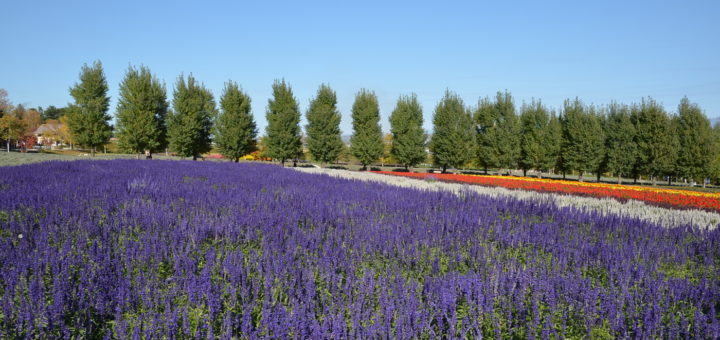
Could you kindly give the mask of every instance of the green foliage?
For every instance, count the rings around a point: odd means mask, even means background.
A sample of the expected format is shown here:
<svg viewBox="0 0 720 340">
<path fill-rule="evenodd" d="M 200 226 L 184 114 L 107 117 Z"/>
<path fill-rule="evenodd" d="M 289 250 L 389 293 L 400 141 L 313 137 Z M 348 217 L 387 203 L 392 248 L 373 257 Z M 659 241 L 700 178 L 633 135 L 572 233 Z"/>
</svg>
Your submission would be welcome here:
<svg viewBox="0 0 720 340">
<path fill-rule="evenodd" d="M 472 116 L 476 127 L 477 155 L 479 165 L 486 169 L 490 167 L 497 167 L 507 169 L 514 168 L 518 163 L 520 155 L 520 127 L 512 96 L 508 91 L 497 93 L 494 102 L 487 98 L 481 99 L 476 110 Z"/>
<path fill-rule="evenodd" d="M 220 101 L 221 113 L 216 121 L 215 130 L 215 142 L 221 154 L 225 157 L 233 160 L 236 162 L 242 157 L 256 150 L 257 127 L 251 112 L 251 100 L 249 96 L 241 90 L 236 82 L 230 81 L 225 85 Z"/>
<path fill-rule="evenodd" d="M 577 170 L 580 175 L 580 179 L 582 182 L 582 173 L 597 170 L 604 156 L 604 147 L 605 139 L 601 122 L 593 107 L 585 107 L 577 97 L 574 101 L 566 100 L 563 107 L 562 131 L 563 139 L 562 143 L 563 153 L 563 158 L 569 169 Z"/>
<path fill-rule="evenodd" d="M 553 167 L 556 172 L 563 172 L 567 171 L 567 166 L 564 160 L 562 150 L 562 126 L 559 116 L 551 115 L 548 125 L 548 138 L 549 142 L 548 146 L 553 163 L 551 167 Z"/>
<path fill-rule="evenodd" d="M 497 167 L 511 169 L 517 165 L 520 150 L 519 145 L 520 140 L 518 120 L 512 96 L 508 91 L 503 92 L 498 92 L 496 96 L 495 106 L 496 138 L 494 145 L 496 161 L 497 160 Z"/>
<path fill-rule="evenodd" d="M 381 129 L 379 124 L 380 118 L 379 106 L 377 96 L 372 92 L 363 88 L 356 96 L 352 109 L 353 129 L 353 134 L 351 138 L 351 146 L 352 154 L 362 163 L 364 167 L 376 161 L 382 156 L 384 147 Z"/>
<path fill-rule="evenodd" d="M 211 149 L 211 129 L 216 112 L 216 108 L 212 93 L 201 84 L 199 84 L 191 74 L 186 81 L 183 75 L 179 76 L 174 89 L 173 110 L 169 116 L 168 125 L 168 136 L 170 148 L 179 155 L 183 157 L 191 156 L 195 159 Z"/>
<path fill-rule="evenodd" d="M 22 120 L 18 118 L 13 115 L 5 115 L 0 118 L 0 139 L 3 139 L 9 142 L 11 140 L 16 140 L 22 138 L 25 127 Z"/>
<path fill-rule="evenodd" d="M 690 102 L 686 96 L 681 101 L 678 108 L 678 128 L 677 133 L 679 141 L 680 152 L 678 153 L 677 166 L 680 175 L 690 179 L 701 180 L 710 175 L 713 152 L 713 135 L 709 120 L 703 113 L 698 105 Z"/>
<path fill-rule="evenodd" d="M 272 86 L 273 92 L 273 99 L 269 99 L 266 115 L 268 125 L 266 129 L 267 137 L 265 142 L 267 148 L 266 153 L 269 157 L 280 160 L 283 164 L 288 159 L 296 158 L 302 155 L 302 147 L 299 123 L 300 119 L 300 113 L 297 101 L 294 96 L 291 87 L 283 80 L 276 80 Z"/>
<path fill-rule="evenodd" d="M 486 170 L 490 167 L 496 167 L 498 163 L 494 146 L 495 144 L 497 131 L 494 105 L 489 98 L 484 98 L 479 101 L 478 106 L 473 115 L 473 119 L 477 130 L 476 138 L 477 150 L 476 156 L 478 161 L 478 164 Z"/>
<path fill-rule="evenodd" d="M 74 141 L 79 144 L 92 149 L 93 156 L 97 147 L 106 144 L 109 140 L 112 134 L 112 127 L 109 123 L 111 117 L 107 114 L 109 106 L 110 97 L 107 95 L 108 87 L 101 62 L 96 60 L 91 68 L 86 64 L 82 67 L 80 75 L 80 82 L 70 88 L 70 94 L 73 98 L 74 102 L 68 109 L 68 125 Z"/>
<path fill-rule="evenodd" d="M 661 105 L 650 98 L 643 100 L 640 105 L 633 106 L 631 113 L 631 118 L 635 127 L 636 131 L 635 139 L 638 151 L 634 172 L 649 175 L 655 178 L 660 175 L 671 174 L 674 170 L 674 165 L 677 158 L 678 146 L 679 142 L 674 132 L 673 125 L 670 118 Z"/>
<path fill-rule="evenodd" d="M 633 166 L 636 162 L 637 154 L 637 146 L 635 143 L 636 130 L 632 122 L 629 107 L 616 103 L 611 103 L 608 107 L 608 112 L 605 132 L 606 136 L 605 146 L 607 163 L 607 170 L 618 176 L 619 181 L 622 175 L 627 176 L 632 175 Z"/>
<path fill-rule="evenodd" d="M 168 107 L 165 86 L 157 78 L 153 76 L 148 68 L 144 66 L 137 68 L 130 66 L 127 71 L 125 77 L 120 85 L 116 119 L 118 143 L 121 150 L 133 153 L 141 153 L 146 150 L 160 150 L 166 146 L 166 137 L 167 131 L 165 123 Z"/>
<path fill-rule="evenodd" d="M 309 109 L 306 114 L 308 123 L 306 127 L 308 148 L 314 160 L 323 163 L 331 163 L 337 160 L 343 148 L 343 144 L 339 126 L 341 119 L 341 115 L 337 108 L 337 100 L 335 92 L 327 85 L 322 84 L 318 90 L 316 97 L 311 100 Z"/>
<path fill-rule="evenodd" d="M 43 110 L 41 110 L 42 114 L 42 117 L 43 121 L 51 120 L 52 119 L 56 120 L 65 115 L 67 110 L 66 108 L 58 108 L 52 105 L 49 106 Z"/>
<path fill-rule="evenodd" d="M 434 132 L 430 142 L 430 150 L 433 155 L 434 163 L 442 167 L 444 172 L 449 167 L 461 167 L 471 160 L 474 150 L 474 142 L 475 132 L 473 127 L 471 114 L 465 107 L 461 98 L 456 94 L 446 90 L 445 95 L 436 107 L 433 118 Z"/>
<path fill-rule="evenodd" d="M 425 151 L 426 135 L 423 129 L 423 115 L 422 108 L 417 99 L 417 95 L 413 94 L 409 96 L 401 96 L 398 100 L 395 108 L 391 114 L 390 119 L 392 137 L 392 145 L 391 154 L 399 163 L 403 164 L 406 168 L 414 166 L 424 161 L 427 155 Z"/>
<path fill-rule="evenodd" d="M 520 155 L 518 163 L 523 170 L 534 169 L 546 171 L 553 166 L 555 159 L 554 150 L 550 147 L 553 142 L 549 129 L 550 119 L 550 115 L 547 108 L 539 101 L 533 101 L 531 104 L 522 106 L 521 110 L 520 125 Z"/>
<path fill-rule="evenodd" d="M 716 183 L 720 182 L 720 124 L 714 124 L 712 131 L 712 136 L 713 140 L 712 143 L 711 160 L 708 166 L 708 170 L 709 172 L 708 176 Z"/>
</svg>

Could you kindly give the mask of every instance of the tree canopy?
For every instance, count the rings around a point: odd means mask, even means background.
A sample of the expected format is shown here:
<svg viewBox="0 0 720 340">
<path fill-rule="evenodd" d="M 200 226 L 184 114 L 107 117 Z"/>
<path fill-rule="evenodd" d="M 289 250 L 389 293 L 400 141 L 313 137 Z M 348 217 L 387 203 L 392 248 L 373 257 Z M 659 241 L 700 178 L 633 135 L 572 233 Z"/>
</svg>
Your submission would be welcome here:
<svg viewBox="0 0 720 340">
<path fill-rule="evenodd" d="M 549 127 L 550 121 L 550 115 L 548 109 L 539 101 L 533 101 L 532 103 L 523 105 L 521 109 L 520 124 L 520 135 L 519 142 L 520 150 L 518 163 L 525 174 L 527 170 L 534 169 L 546 171 L 552 167 L 555 161 L 555 154 L 552 145 L 553 142 Z"/>
<path fill-rule="evenodd" d="M 398 100 L 394 109 L 390 116 L 390 122 L 392 137 L 392 143 L 391 154 L 393 158 L 407 168 L 414 166 L 424 161 L 427 157 L 425 149 L 426 143 L 426 134 L 423 128 L 423 113 L 422 108 L 415 94 L 407 96 L 401 96 Z"/>
<path fill-rule="evenodd" d="M 629 106 L 616 103 L 611 103 L 608 108 L 607 122 L 605 147 L 607 163 L 607 170 L 615 174 L 618 178 L 618 184 L 622 184 L 622 176 L 629 176 L 632 174 L 633 166 L 636 162 L 638 149 L 635 143 L 636 130 L 631 119 Z"/>
<path fill-rule="evenodd" d="M 120 85 L 116 119 L 116 133 L 119 147 L 123 150 L 134 153 L 141 153 L 147 150 L 153 151 L 163 149 L 167 144 L 167 135 L 166 118 L 169 105 L 167 101 L 165 85 L 152 75 L 148 67 L 142 66 L 138 68 L 130 66 L 126 72 L 125 76 Z"/>
<path fill-rule="evenodd" d="M 225 85 L 220 101 L 221 112 L 215 124 L 215 142 L 221 154 L 225 157 L 237 162 L 241 157 L 256 151 L 257 127 L 251 112 L 251 99 L 246 93 L 242 91 L 236 82 L 228 81 Z"/>
<path fill-rule="evenodd" d="M 382 133 L 379 123 L 380 119 L 380 111 L 377 97 L 373 92 L 363 89 L 356 94 L 354 103 L 352 108 L 353 132 L 351 139 L 351 149 L 352 153 L 361 163 L 365 168 L 370 164 L 378 160 L 383 154 L 384 147 Z"/>
<path fill-rule="evenodd" d="M 291 88 L 284 79 L 275 81 L 272 87 L 273 91 L 273 98 L 269 100 L 266 115 L 268 124 L 266 129 L 267 137 L 266 144 L 267 150 L 266 152 L 269 157 L 280 160 L 283 166 L 286 160 L 298 158 L 302 153 L 301 133 L 299 123 L 301 115 L 297 101 L 294 96 Z"/>
<path fill-rule="evenodd" d="M 443 168 L 443 172 L 446 172 L 447 168 L 457 168 L 463 166 L 471 160 L 474 150 L 474 137 L 475 131 L 473 127 L 471 114 L 464 104 L 461 98 L 456 94 L 446 90 L 445 94 L 435 109 L 433 117 L 434 131 L 429 145 L 433 158 L 435 164 Z"/>
<path fill-rule="evenodd" d="M 109 122 L 111 118 L 108 113 L 110 97 L 107 95 L 108 87 L 101 62 L 97 61 L 91 66 L 83 65 L 80 75 L 80 82 L 70 88 L 70 94 L 75 102 L 68 107 L 69 114 L 68 125 L 75 142 L 83 146 L 91 148 L 92 155 L 94 156 L 96 148 L 107 143 L 112 135 L 112 127 Z"/>
<path fill-rule="evenodd" d="M 203 154 L 211 150 L 211 131 L 216 112 L 216 107 L 212 93 L 201 84 L 190 74 L 186 81 L 184 76 L 180 75 L 177 80 L 173 94 L 173 110 L 169 116 L 168 123 L 168 136 L 170 148 L 180 156 L 185 157 L 192 156 L 194 161 Z"/>
<path fill-rule="evenodd" d="M 343 148 L 343 143 L 341 137 L 340 127 L 341 115 L 337 108 L 337 98 L 335 92 L 327 85 L 323 84 L 319 88 L 315 97 L 310 101 L 310 105 L 307 111 L 306 116 L 308 123 L 306 126 L 308 148 L 314 160 L 323 163 L 331 163 L 337 161 Z"/>
<path fill-rule="evenodd" d="M 585 107 L 581 101 L 577 98 L 574 100 L 566 100 L 563 107 L 562 124 L 562 133 L 563 139 L 562 143 L 563 153 L 563 158 L 566 163 L 568 168 L 578 171 L 580 181 L 583 181 L 583 173 L 597 170 L 603 157 L 604 137 L 602 126 L 596 114 L 594 107 Z"/>
<path fill-rule="evenodd" d="M 674 132 L 674 128 L 670 118 L 662 106 L 652 99 L 648 98 L 642 100 L 640 104 L 633 107 L 631 113 L 631 117 L 636 131 L 635 140 L 638 151 L 636 160 L 635 171 L 649 175 L 654 182 L 658 176 L 670 174 L 675 170 L 674 164 L 677 159 L 677 151 L 679 142 Z"/>
<path fill-rule="evenodd" d="M 678 154 L 677 164 L 679 174 L 687 178 L 698 180 L 702 180 L 706 177 L 710 176 L 713 154 L 713 133 L 709 121 L 697 104 L 690 103 L 686 96 L 681 101 L 678 107 L 678 128 L 677 133 L 680 151 Z"/>
</svg>

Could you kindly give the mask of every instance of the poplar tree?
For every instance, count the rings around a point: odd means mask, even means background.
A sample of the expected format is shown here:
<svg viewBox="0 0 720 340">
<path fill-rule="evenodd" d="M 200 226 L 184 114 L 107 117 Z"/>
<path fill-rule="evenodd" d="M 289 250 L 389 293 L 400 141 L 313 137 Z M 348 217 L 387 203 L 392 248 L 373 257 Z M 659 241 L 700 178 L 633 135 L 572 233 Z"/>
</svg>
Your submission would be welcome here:
<svg viewBox="0 0 720 340">
<path fill-rule="evenodd" d="M 520 153 L 519 143 L 520 139 L 518 119 L 512 95 L 507 91 L 497 93 L 495 103 L 495 119 L 496 131 L 494 143 L 495 155 L 498 167 L 509 170 L 517 166 Z"/>
<path fill-rule="evenodd" d="M 175 85 L 173 101 L 173 110 L 169 116 L 168 125 L 168 135 L 170 148 L 182 157 L 192 156 L 194 161 L 203 154 L 211 150 L 211 131 L 216 112 L 216 107 L 212 93 L 196 80 L 191 74 L 185 79 L 183 75 L 179 76 Z"/>
<path fill-rule="evenodd" d="M 551 148 L 551 154 L 554 161 L 552 165 L 553 171 L 555 173 L 559 172 L 563 174 L 563 179 L 565 179 L 566 171 L 568 171 L 567 164 L 564 158 L 563 140 L 562 131 L 562 122 L 564 119 L 561 112 L 559 116 L 551 115 L 548 128 L 549 137 L 550 141 L 547 147 Z"/>
<path fill-rule="evenodd" d="M 523 171 L 523 176 L 526 176 L 527 169 L 535 169 L 541 171 L 547 171 L 555 162 L 552 145 L 553 141 L 551 138 L 549 127 L 550 121 L 550 116 L 546 107 L 539 101 L 533 101 L 531 104 L 522 106 L 520 120 L 520 138 L 519 142 L 520 150 L 519 161 L 518 163 Z"/>
<path fill-rule="evenodd" d="M 165 147 L 167 143 L 166 138 L 167 131 L 165 122 L 168 109 L 165 85 L 152 75 L 148 67 L 142 66 L 138 69 L 130 66 L 127 71 L 123 80 L 120 85 L 116 116 L 118 144 L 122 150 L 139 154 L 146 150 L 159 150 Z"/>
<path fill-rule="evenodd" d="M 95 156 L 96 148 L 107 143 L 112 135 L 112 127 L 109 122 L 111 118 L 108 113 L 110 97 L 107 95 L 108 87 L 101 62 L 96 60 L 91 67 L 86 64 L 83 65 L 80 75 L 80 82 L 71 87 L 69 91 L 75 102 L 68 107 L 69 115 L 68 120 L 69 128 L 75 142 L 91 149 L 91 155 Z"/>
<path fill-rule="evenodd" d="M 712 134 L 713 140 L 712 144 L 711 159 L 708 169 L 709 173 L 708 177 L 712 180 L 717 184 L 720 180 L 720 123 L 716 123 L 712 129 Z"/>
<path fill-rule="evenodd" d="M 637 154 L 637 146 L 635 140 L 636 130 L 632 122 L 629 106 L 616 103 L 611 103 L 608 107 L 607 123 L 605 148 L 606 150 L 607 170 L 617 176 L 618 184 L 622 184 L 622 176 L 628 176 L 632 175 L 633 166 L 636 162 Z"/>
<path fill-rule="evenodd" d="M 236 82 L 228 81 L 225 85 L 220 101 L 220 107 L 221 111 L 217 119 L 215 126 L 215 143 L 223 156 L 236 162 L 242 157 L 256 150 L 257 127 L 251 112 L 251 98 L 244 92 L 240 88 Z"/>
<path fill-rule="evenodd" d="M 272 86 L 273 92 L 273 98 L 269 99 L 266 114 L 268 124 L 266 130 L 267 135 L 266 144 L 267 150 L 266 152 L 269 157 L 280 160 L 281 164 L 284 166 L 285 161 L 289 159 L 297 159 L 302 153 L 302 146 L 299 122 L 301 116 L 298 103 L 293 94 L 291 87 L 284 80 L 276 80 Z"/>
<path fill-rule="evenodd" d="M 323 164 L 335 162 L 339 157 L 343 147 L 340 128 L 341 115 L 337 108 L 337 99 L 336 94 L 328 85 L 322 84 L 317 91 L 316 97 L 311 100 L 306 116 L 308 123 L 306 126 L 308 148 L 314 160 Z"/>
<path fill-rule="evenodd" d="M 678 154 L 677 167 L 680 175 L 690 179 L 703 180 L 710 175 L 710 166 L 712 162 L 713 150 L 713 135 L 709 120 L 703 113 L 698 105 L 690 102 L 686 96 L 681 101 L 678 107 L 678 135 L 680 151 Z"/>
<path fill-rule="evenodd" d="M 434 163 L 442 168 L 444 174 L 449 166 L 456 168 L 461 167 L 471 160 L 474 150 L 474 141 L 475 133 L 472 118 L 470 112 L 465 107 L 461 98 L 456 94 L 446 90 L 445 94 L 438 105 L 436 106 L 433 118 L 434 130 L 430 143 L 430 150 L 433 155 Z"/>
<path fill-rule="evenodd" d="M 423 129 L 423 115 L 422 108 L 415 94 L 408 96 L 401 96 L 398 100 L 395 108 L 391 114 L 390 119 L 392 138 L 392 146 L 391 153 L 394 158 L 407 169 L 416 165 L 422 162 L 426 159 L 426 153 L 425 149 L 426 141 L 426 135 Z"/>
<path fill-rule="evenodd" d="M 608 124 L 606 115 L 604 109 L 602 108 L 595 110 L 595 108 L 591 107 L 591 112 L 594 116 L 600 126 L 600 129 L 602 133 L 598 138 L 601 139 L 600 155 L 600 159 L 595 170 L 596 178 L 596 182 L 600 183 L 602 174 L 606 173 L 608 168 L 608 161 L 606 144 L 607 142 L 607 134 Z"/>
<path fill-rule="evenodd" d="M 579 172 L 579 181 L 583 182 L 583 173 L 590 171 L 597 171 L 603 155 L 604 139 L 602 127 L 592 107 L 586 109 L 580 100 L 576 98 L 574 101 L 566 100 L 564 104 L 562 125 L 563 145 L 563 150 L 562 157 L 568 168 Z"/>
<path fill-rule="evenodd" d="M 489 167 L 498 167 L 498 162 L 495 150 L 495 145 L 497 132 L 496 115 L 495 107 L 492 101 L 487 97 L 479 100 L 478 105 L 473 115 L 473 119 L 476 130 L 476 158 L 479 166 L 483 167 L 485 174 Z"/>
<path fill-rule="evenodd" d="M 647 174 L 651 179 L 655 186 L 657 177 L 663 175 L 670 173 L 674 170 L 674 164 L 677 157 L 678 140 L 674 133 L 670 118 L 662 106 L 652 99 L 648 98 L 642 100 L 641 104 L 634 106 L 631 115 L 636 131 L 635 139 L 638 150 L 635 168 L 636 174 Z"/>
<path fill-rule="evenodd" d="M 351 148 L 352 154 L 363 164 L 363 169 L 367 169 L 368 165 L 378 160 L 383 154 L 384 146 L 381 129 L 379 124 L 380 118 L 379 106 L 377 96 L 372 92 L 363 88 L 356 95 L 352 109 L 353 129 L 353 134 L 351 138 Z"/>
</svg>

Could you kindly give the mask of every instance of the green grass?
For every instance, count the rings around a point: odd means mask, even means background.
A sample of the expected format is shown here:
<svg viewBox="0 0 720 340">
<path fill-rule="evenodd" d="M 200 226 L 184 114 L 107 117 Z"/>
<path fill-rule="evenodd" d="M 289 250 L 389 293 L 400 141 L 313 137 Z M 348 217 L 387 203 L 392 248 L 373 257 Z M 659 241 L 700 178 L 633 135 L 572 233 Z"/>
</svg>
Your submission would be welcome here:
<svg viewBox="0 0 720 340">
<path fill-rule="evenodd" d="M 60 151 L 56 152 L 32 152 L 28 153 L 12 152 L 0 152 L 0 166 L 10 166 L 50 161 L 69 161 L 85 159 L 96 159 L 100 160 L 115 159 L 133 159 L 137 157 L 131 154 L 101 153 L 103 152 L 97 153 L 95 157 L 93 157 L 88 153 L 77 151 Z M 178 157 L 166 156 L 158 154 L 154 154 L 152 158 L 159 159 L 181 159 Z"/>
</svg>

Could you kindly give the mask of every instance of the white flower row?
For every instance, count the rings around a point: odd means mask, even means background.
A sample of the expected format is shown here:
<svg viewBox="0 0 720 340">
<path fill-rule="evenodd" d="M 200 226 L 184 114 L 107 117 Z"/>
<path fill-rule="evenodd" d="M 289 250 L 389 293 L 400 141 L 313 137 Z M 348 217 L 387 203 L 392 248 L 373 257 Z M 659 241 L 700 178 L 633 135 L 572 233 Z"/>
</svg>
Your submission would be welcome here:
<svg viewBox="0 0 720 340">
<path fill-rule="evenodd" d="M 512 197 L 525 200 L 537 200 L 554 202 L 558 207 L 571 207 L 586 211 L 595 211 L 604 214 L 612 214 L 637 218 L 653 222 L 666 227 L 671 227 L 688 224 L 701 228 L 715 229 L 720 222 L 720 214 L 701 210 L 673 209 L 654 206 L 635 200 L 629 200 L 621 202 L 612 198 L 596 198 L 538 192 L 522 190 L 512 190 L 500 187 L 492 187 L 435 181 L 427 181 L 404 177 L 394 176 L 365 172 L 315 168 L 295 168 L 296 170 L 308 173 L 320 174 L 349 179 L 380 182 L 402 187 L 436 191 L 445 190 L 460 194 L 469 190 L 484 195 L 492 197 Z"/>
</svg>

